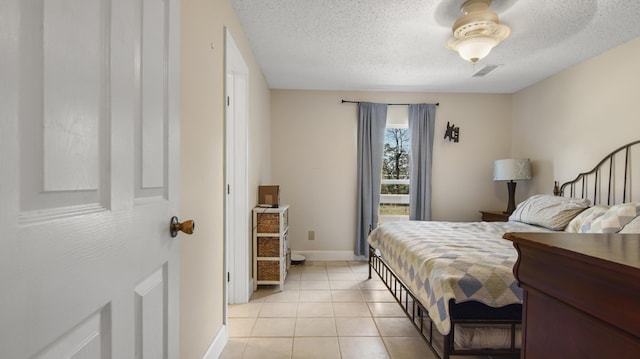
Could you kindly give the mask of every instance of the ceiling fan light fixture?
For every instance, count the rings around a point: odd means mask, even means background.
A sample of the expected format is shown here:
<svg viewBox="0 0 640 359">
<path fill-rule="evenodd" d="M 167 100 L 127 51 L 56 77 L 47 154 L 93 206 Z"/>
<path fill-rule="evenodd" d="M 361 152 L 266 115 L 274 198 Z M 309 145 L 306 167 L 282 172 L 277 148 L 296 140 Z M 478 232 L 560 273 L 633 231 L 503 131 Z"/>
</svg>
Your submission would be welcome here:
<svg viewBox="0 0 640 359">
<path fill-rule="evenodd" d="M 478 36 L 474 37 L 470 37 L 462 39 L 458 42 L 457 42 L 455 50 L 459 53 L 460 57 L 473 63 L 487 56 L 490 52 L 498 43 L 495 38 L 487 36 Z"/>
<path fill-rule="evenodd" d="M 465 14 L 457 20 L 452 28 L 453 36 L 447 41 L 447 47 L 458 52 L 461 57 L 466 60 L 475 63 L 488 55 L 492 49 L 509 36 L 511 31 L 506 25 L 500 24 L 497 14 L 488 10 L 491 0 L 466 0 L 461 7 L 461 11 Z"/>
</svg>

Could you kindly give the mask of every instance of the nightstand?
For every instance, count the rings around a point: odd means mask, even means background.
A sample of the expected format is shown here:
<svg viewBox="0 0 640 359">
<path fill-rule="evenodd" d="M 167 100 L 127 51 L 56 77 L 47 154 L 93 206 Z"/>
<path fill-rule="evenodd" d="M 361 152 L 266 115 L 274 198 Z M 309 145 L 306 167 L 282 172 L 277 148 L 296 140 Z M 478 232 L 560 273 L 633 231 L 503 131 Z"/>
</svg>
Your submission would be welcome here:
<svg viewBox="0 0 640 359">
<path fill-rule="evenodd" d="M 482 215 L 482 221 L 491 222 L 507 222 L 510 215 L 506 214 L 501 211 L 479 211 Z"/>
</svg>

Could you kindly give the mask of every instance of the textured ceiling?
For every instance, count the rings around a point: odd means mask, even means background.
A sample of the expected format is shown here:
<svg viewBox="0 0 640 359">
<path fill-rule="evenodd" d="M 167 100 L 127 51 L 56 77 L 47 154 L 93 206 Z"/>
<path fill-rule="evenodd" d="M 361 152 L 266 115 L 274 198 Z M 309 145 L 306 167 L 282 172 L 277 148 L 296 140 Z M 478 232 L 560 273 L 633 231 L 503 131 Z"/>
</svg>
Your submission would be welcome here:
<svg viewBox="0 0 640 359">
<path fill-rule="evenodd" d="M 445 47 L 455 20 L 462 15 L 460 7 L 464 0 L 231 0 L 271 89 L 366 90 L 399 91 L 512 93 L 625 42 L 640 36 L 640 0 L 494 0 L 491 8 L 512 31 L 512 35 L 474 66 Z M 471 76 L 487 65 L 501 65 L 482 79 Z"/>
</svg>

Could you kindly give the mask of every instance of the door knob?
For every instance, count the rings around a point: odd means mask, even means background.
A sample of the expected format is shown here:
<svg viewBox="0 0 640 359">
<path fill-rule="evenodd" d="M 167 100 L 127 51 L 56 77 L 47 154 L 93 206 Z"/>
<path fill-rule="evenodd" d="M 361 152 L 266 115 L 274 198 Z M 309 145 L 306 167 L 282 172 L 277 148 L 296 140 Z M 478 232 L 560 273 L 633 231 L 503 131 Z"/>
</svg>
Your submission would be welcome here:
<svg viewBox="0 0 640 359">
<path fill-rule="evenodd" d="M 178 233 L 178 231 L 181 231 L 187 234 L 192 234 L 194 230 L 195 226 L 195 224 L 193 220 L 188 220 L 181 223 L 179 222 L 178 217 L 174 216 L 171 218 L 170 225 L 170 229 L 171 237 L 176 237 Z"/>
</svg>

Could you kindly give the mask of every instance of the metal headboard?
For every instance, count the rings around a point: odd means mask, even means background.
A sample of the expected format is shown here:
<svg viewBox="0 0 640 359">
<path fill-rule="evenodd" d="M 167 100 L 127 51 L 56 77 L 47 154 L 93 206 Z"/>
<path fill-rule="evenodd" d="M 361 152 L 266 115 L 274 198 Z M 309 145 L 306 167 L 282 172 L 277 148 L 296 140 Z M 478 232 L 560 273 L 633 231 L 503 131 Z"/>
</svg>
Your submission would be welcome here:
<svg viewBox="0 0 640 359">
<path fill-rule="evenodd" d="M 574 179 L 558 186 L 558 181 L 554 182 L 554 195 L 559 196 L 586 198 L 590 200 L 593 205 L 603 204 L 611 205 L 639 200 L 634 197 L 635 192 L 640 190 L 640 183 L 635 184 L 635 191 L 633 178 L 640 170 L 640 163 L 636 163 L 632 160 L 634 153 L 640 153 L 640 146 L 633 148 L 633 146 L 640 143 L 640 139 L 620 147 L 606 156 L 590 171 L 581 173 Z M 635 162 L 640 162 L 640 154 L 638 158 Z"/>
</svg>

